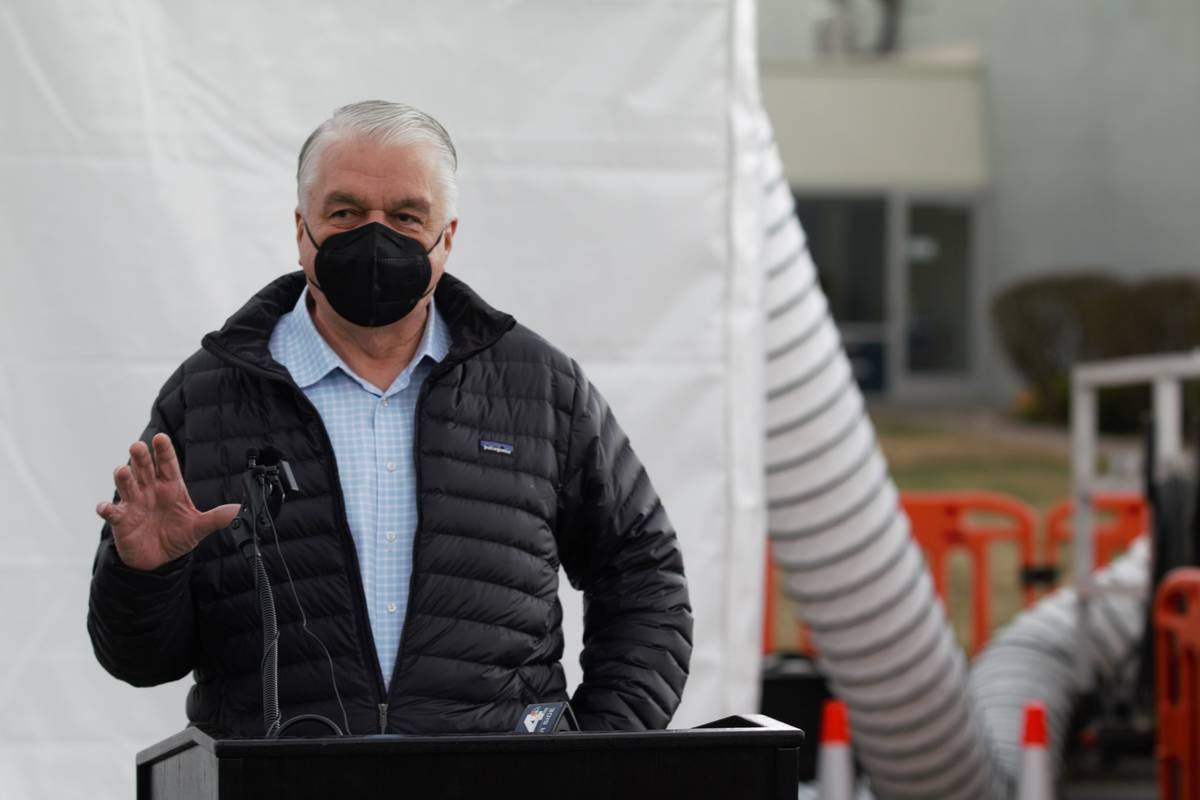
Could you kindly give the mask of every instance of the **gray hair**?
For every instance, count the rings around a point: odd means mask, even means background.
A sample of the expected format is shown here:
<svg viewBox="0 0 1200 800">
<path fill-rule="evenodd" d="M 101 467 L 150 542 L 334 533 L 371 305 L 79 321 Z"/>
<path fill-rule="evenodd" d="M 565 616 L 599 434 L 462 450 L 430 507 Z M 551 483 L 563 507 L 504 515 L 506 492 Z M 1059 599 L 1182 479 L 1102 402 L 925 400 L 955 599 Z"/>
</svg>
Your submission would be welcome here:
<svg viewBox="0 0 1200 800">
<path fill-rule="evenodd" d="M 298 205 L 304 212 L 308 191 L 316 177 L 317 168 L 322 152 L 331 141 L 344 137 L 360 137 L 391 145 L 419 144 L 430 147 L 440 162 L 438 182 L 446 222 L 456 214 L 457 188 L 455 174 L 457 166 L 457 154 L 448 132 L 436 119 L 422 111 L 406 104 L 381 101 L 362 101 L 337 108 L 330 118 L 319 125 L 306 140 L 299 154 L 297 173 Z"/>
</svg>

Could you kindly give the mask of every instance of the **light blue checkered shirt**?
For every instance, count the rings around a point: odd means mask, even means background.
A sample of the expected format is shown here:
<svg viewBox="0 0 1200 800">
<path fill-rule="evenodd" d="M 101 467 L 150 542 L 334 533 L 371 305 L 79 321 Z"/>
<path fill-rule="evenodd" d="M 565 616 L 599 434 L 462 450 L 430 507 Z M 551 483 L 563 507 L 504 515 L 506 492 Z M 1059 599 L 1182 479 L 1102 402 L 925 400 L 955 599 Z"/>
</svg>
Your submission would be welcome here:
<svg viewBox="0 0 1200 800">
<path fill-rule="evenodd" d="M 367 608 L 385 685 L 389 682 L 399 646 L 407 604 L 417 517 L 414 445 L 415 409 L 421 386 L 435 364 L 445 358 L 452 344 L 445 324 L 431 301 L 428 322 L 412 361 L 384 393 L 352 371 L 319 334 L 306 306 L 308 295 L 306 287 L 292 311 L 280 317 L 268 345 L 274 359 L 288 369 L 293 379 L 319 412 L 333 445 L 350 530 L 357 550 Z"/>
</svg>

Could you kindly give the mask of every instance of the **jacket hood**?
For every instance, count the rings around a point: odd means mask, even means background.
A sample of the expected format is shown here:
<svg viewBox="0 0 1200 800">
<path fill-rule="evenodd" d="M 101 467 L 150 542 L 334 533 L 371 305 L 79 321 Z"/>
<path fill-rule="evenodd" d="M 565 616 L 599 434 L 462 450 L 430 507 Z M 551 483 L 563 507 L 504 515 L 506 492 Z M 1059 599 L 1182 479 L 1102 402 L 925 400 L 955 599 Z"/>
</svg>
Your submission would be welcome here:
<svg viewBox="0 0 1200 800">
<path fill-rule="evenodd" d="M 304 272 L 296 271 L 277 278 L 257 293 L 227 320 L 220 330 L 207 334 L 201 343 L 204 348 L 219 355 L 226 354 L 265 369 L 278 368 L 267 349 L 271 334 L 282 315 L 293 309 L 305 285 Z M 434 295 L 439 310 L 451 334 L 452 342 L 450 357 L 467 354 L 490 346 L 516 324 L 513 317 L 490 306 L 462 281 L 447 273 L 441 277 Z"/>
</svg>

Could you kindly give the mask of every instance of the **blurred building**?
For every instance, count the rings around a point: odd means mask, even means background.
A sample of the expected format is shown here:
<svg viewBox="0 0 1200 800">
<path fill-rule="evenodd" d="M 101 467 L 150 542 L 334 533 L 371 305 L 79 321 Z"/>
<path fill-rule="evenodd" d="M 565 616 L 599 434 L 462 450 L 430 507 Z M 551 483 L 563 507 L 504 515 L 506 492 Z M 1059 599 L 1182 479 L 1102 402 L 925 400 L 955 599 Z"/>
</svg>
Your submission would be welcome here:
<svg viewBox="0 0 1200 800">
<path fill-rule="evenodd" d="M 1020 278 L 1056 271 L 1098 267 L 1129 276 L 1200 270 L 1200 7 L 1180 0 L 1034 2 L 970 0 L 760 0 L 760 45 L 764 95 L 814 257 L 864 388 L 892 399 L 1009 402 L 1014 383 L 991 329 L 989 306 L 996 293 Z"/>
</svg>

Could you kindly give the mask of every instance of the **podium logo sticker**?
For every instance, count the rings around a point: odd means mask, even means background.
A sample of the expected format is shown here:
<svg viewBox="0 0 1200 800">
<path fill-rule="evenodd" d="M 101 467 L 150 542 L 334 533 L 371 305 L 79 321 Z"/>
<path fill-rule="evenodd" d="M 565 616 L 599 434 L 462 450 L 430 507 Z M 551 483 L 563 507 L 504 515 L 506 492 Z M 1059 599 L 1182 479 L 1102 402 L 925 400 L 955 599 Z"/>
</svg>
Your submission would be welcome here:
<svg viewBox="0 0 1200 800">
<path fill-rule="evenodd" d="M 526 716 L 524 722 L 524 726 L 529 733 L 533 733 L 537 728 L 538 724 L 546 717 L 546 709 L 539 707 L 529 712 Z"/>
<path fill-rule="evenodd" d="M 481 439 L 479 443 L 482 451 L 508 456 L 512 455 L 514 451 L 514 445 L 512 444 L 493 440 Z"/>
<path fill-rule="evenodd" d="M 526 706 L 525 710 L 516 727 L 515 732 L 519 733 L 536 734 L 553 733 L 556 729 L 565 703 L 540 703 Z"/>
</svg>

